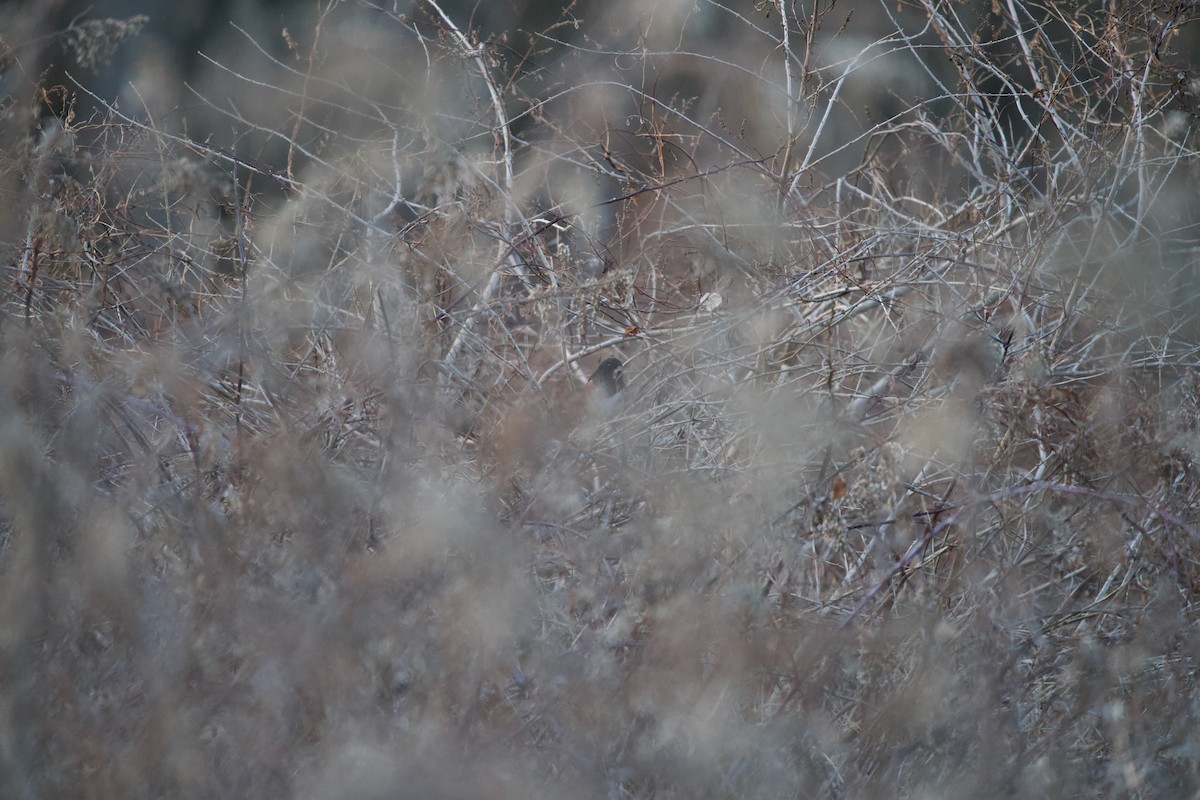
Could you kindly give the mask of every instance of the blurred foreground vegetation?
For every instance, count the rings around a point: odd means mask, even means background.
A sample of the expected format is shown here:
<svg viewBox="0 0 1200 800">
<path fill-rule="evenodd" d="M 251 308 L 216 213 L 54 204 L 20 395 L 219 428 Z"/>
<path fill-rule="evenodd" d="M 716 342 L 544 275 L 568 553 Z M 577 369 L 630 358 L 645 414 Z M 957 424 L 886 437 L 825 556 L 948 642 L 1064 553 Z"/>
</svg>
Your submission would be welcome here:
<svg viewBox="0 0 1200 800">
<path fill-rule="evenodd" d="M 0 796 L 113 798 L 1190 797 L 1200 792 L 1200 613 L 1200 159 L 1200 11 L 1194 2 L 1107 3 L 629 1 L 571 6 L 543 27 L 483 33 L 436 3 L 329 2 L 264 38 L 242 28 L 196 83 L 174 83 L 137 44 L 144 20 L 80 20 L 46 40 L 3 39 L 6 88 L 0 129 L 0 697 Z M 583 378 L 611 355 L 627 362 L 623 410 L 609 421 L 584 412 Z M 117 97 L 101 94 L 74 69 L 122 51 L 140 65 Z M 25 47 L 58 46 L 61 70 L 29 74 Z"/>
</svg>

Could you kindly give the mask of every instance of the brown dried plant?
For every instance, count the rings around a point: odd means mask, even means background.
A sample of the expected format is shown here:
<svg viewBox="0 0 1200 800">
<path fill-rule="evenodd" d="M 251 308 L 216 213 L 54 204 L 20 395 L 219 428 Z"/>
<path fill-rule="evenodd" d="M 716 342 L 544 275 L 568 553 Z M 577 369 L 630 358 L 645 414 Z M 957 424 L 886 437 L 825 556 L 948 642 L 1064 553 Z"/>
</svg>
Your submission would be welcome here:
<svg viewBox="0 0 1200 800">
<path fill-rule="evenodd" d="M 5 102 L 3 273 L 0 348 L 0 797 L 599 797 L 1193 796 L 1200 788 L 1196 692 L 1200 559 L 1197 91 L 1196 3 L 862 3 L 577 2 L 557 16 L 486 29 L 450 3 L 361 1 L 290 20 L 276 42 L 242 30 L 187 87 L 136 75 L 143 105 L 104 96 L 78 77 Z M 625 362 L 621 408 L 603 419 L 586 411 L 584 376 L 613 355 Z M 113 25 L 83 20 L 64 34 L 79 53 L 112 54 Z M 185 94 L 188 118 L 150 101 Z"/>
</svg>

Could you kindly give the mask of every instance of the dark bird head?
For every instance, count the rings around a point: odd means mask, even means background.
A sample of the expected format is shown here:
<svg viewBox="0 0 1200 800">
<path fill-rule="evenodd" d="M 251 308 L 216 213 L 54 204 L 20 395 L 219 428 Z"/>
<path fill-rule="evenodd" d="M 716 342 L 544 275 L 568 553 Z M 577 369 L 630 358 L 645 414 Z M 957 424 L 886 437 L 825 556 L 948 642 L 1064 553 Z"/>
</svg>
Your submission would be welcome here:
<svg viewBox="0 0 1200 800">
<path fill-rule="evenodd" d="M 607 398 L 612 398 L 625 388 L 623 364 L 619 358 L 611 357 L 601 362 L 597 368 L 588 379 L 588 384 L 592 391 L 597 391 Z"/>
</svg>

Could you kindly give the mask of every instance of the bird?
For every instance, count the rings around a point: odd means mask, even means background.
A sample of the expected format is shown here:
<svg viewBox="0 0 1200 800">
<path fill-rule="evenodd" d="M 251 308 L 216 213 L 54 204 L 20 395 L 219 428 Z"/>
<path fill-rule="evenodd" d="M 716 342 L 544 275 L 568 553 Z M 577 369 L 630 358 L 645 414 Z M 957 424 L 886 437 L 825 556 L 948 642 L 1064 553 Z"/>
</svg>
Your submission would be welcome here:
<svg viewBox="0 0 1200 800">
<path fill-rule="evenodd" d="M 600 363 L 596 369 L 587 380 L 586 388 L 588 411 L 590 416 L 601 418 L 608 418 L 613 416 L 620 410 L 622 403 L 621 393 L 625 386 L 623 361 L 615 357 L 609 357 Z"/>
</svg>

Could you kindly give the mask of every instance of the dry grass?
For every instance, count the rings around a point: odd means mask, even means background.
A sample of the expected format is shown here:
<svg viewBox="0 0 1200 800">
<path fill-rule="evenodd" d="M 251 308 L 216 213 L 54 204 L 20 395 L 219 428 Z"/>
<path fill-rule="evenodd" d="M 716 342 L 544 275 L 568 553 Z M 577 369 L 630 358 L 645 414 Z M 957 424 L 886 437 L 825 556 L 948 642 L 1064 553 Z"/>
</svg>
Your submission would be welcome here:
<svg viewBox="0 0 1200 800">
<path fill-rule="evenodd" d="M 249 37 L 190 99 L 193 117 L 96 95 L 81 80 L 37 97 L 101 110 L 33 125 L 31 94 L 6 101 L 0 385 L 0 792 L 5 797 L 1195 797 L 1200 790 L 1196 687 L 1200 574 L 1200 323 L 1196 4 L 1186 2 L 1091 6 L 913 2 L 843 6 L 674 2 L 583 5 L 543 32 L 483 36 L 426 0 L 401 15 L 388 5 L 332 3 L 274 44 Z M 627 361 L 626 405 L 614 420 L 582 414 L 583 375 L 614 353 Z M 106 55 L 143 22 L 84 24 L 63 35 L 77 52 Z"/>
</svg>

